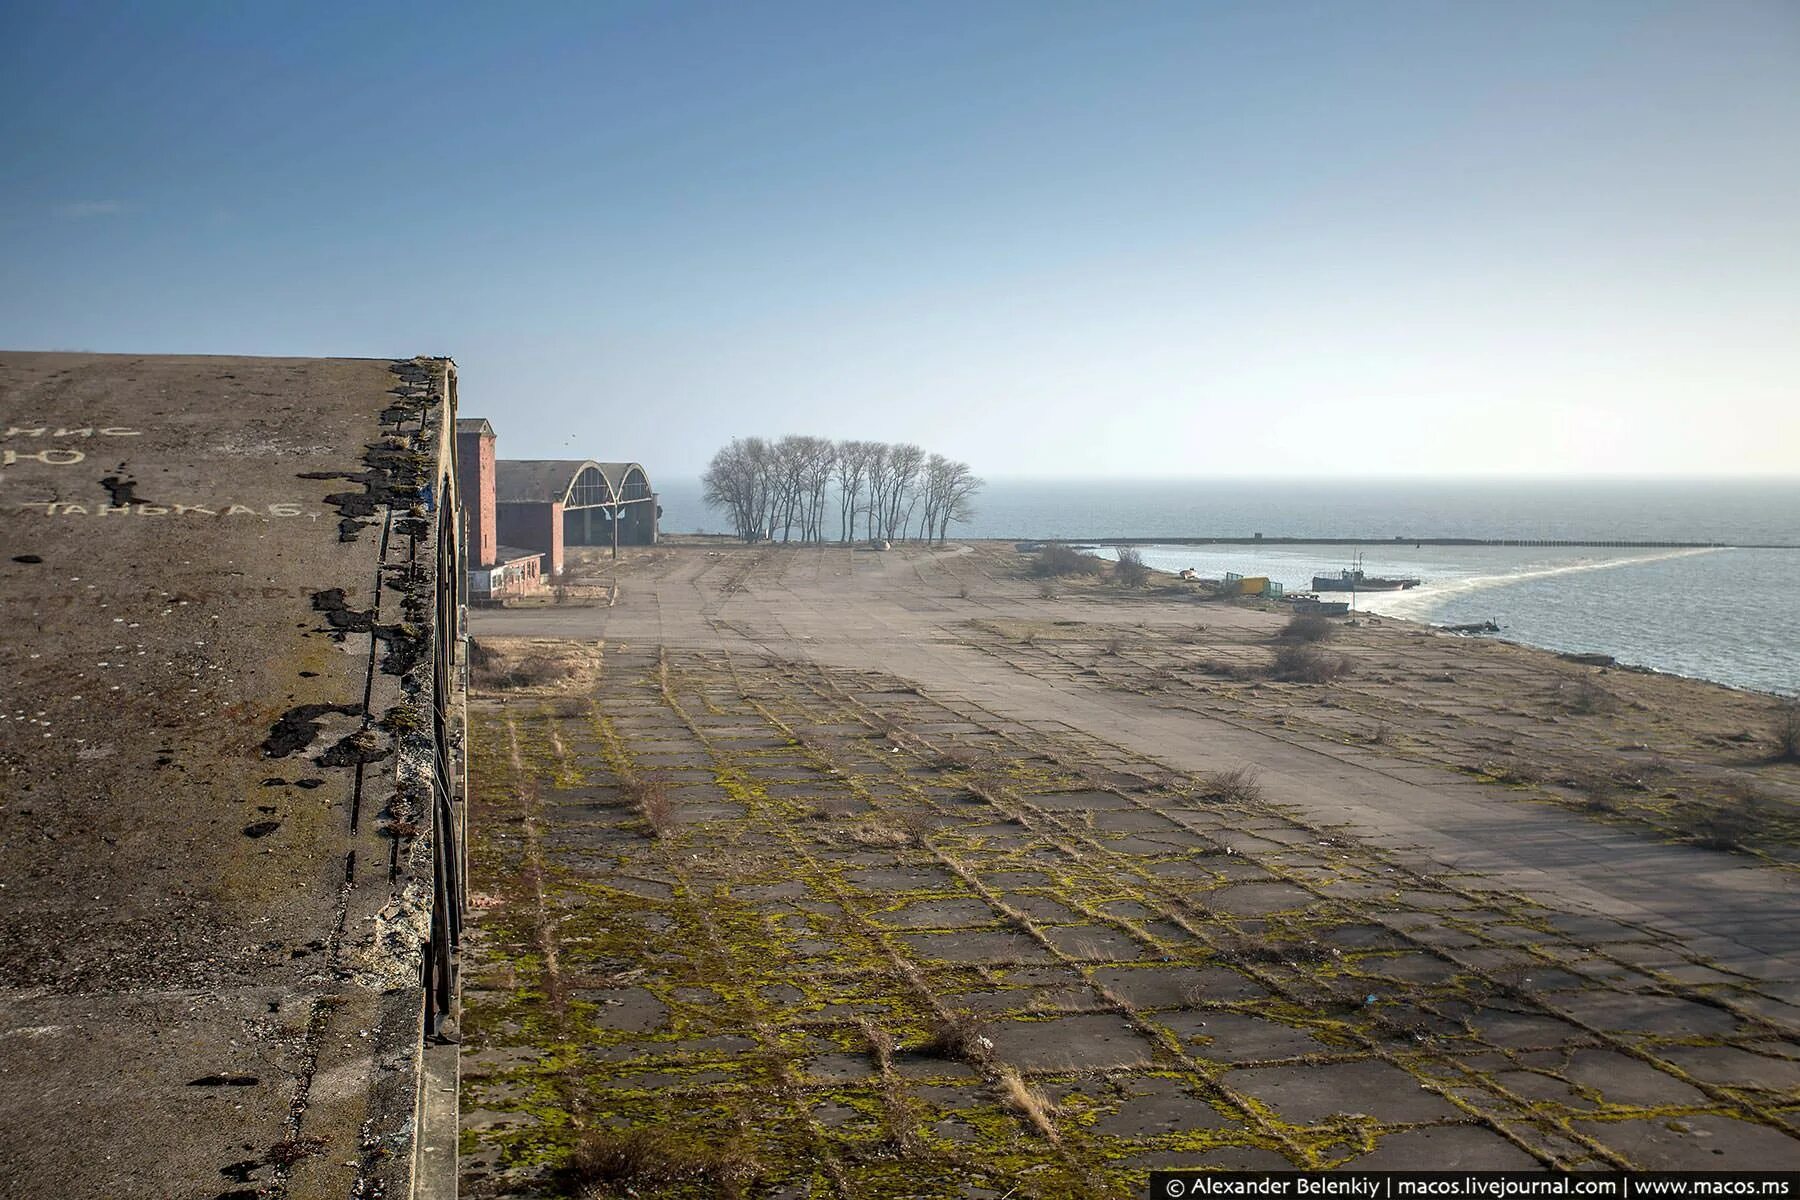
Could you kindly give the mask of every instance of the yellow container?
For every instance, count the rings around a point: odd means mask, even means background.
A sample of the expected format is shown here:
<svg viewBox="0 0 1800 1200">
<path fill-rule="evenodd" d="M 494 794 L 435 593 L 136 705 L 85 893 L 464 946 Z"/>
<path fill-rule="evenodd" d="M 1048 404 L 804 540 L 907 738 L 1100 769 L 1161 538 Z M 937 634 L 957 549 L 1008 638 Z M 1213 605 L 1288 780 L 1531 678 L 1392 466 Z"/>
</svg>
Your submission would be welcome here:
<svg viewBox="0 0 1800 1200">
<path fill-rule="evenodd" d="M 1246 595 L 1259 595 L 1264 593 L 1268 588 L 1270 581 L 1268 577 L 1244 577 L 1238 581 L 1239 594 Z"/>
</svg>

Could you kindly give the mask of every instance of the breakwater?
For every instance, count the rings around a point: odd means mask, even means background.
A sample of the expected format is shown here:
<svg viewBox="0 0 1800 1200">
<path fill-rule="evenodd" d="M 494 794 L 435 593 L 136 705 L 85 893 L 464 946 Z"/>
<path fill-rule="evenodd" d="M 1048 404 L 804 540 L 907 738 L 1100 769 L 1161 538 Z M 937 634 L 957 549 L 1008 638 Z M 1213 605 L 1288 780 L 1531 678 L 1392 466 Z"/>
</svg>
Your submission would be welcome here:
<svg viewBox="0 0 1800 1200">
<path fill-rule="evenodd" d="M 1248 546 L 1315 545 L 1382 547 L 1466 547 L 1473 546 L 1644 549 L 1761 549 L 1800 550 L 1800 544 L 1684 541 L 1552 539 L 1493 539 L 1458 537 L 1409 537 L 1365 538 L 1254 535 L 1250 536 L 1158 536 L 1154 537 L 1116 536 L 1077 537 L 1046 539 L 1004 539 L 1054 542 L 1059 544 L 1146 545 L 1243 545 Z"/>
</svg>

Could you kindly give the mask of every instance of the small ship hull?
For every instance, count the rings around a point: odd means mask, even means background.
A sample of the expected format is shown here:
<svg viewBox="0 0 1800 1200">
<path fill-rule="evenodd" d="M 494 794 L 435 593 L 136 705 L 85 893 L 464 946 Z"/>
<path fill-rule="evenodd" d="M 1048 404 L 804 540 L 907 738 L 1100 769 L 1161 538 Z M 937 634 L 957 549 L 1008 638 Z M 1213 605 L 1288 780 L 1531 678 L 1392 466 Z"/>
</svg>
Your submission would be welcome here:
<svg viewBox="0 0 1800 1200">
<path fill-rule="evenodd" d="M 1422 581 L 1415 578 L 1395 578 L 1373 577 L 1345 573 L 1339 576 L 1313 576 L 1312 590 L 1316 592 L 1371 592 L 1404 590 L 1419 586 Z"/>
</svg>

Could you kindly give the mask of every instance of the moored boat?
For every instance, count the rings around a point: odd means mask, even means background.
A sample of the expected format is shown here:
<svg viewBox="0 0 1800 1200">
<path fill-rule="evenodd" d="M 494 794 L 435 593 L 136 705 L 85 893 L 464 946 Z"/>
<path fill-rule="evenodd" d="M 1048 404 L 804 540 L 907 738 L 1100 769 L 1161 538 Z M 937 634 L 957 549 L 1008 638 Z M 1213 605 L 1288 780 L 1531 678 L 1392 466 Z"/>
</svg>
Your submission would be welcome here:
<svg viewBox="0 0 1800 1200">
<path fill-rule="evenodd" d="M 1417 578 L 1391 578 L 1366 575 L 1362 568 L 1362 556 L 1359 552 L 1354 558 L 1353 565 L 1340 571 L 1336 576 L 1320 575 L 1313 576 L 1312 589 L 1316 592 L 1396 591 L 1417 587 L 1423 582 Z"/>
<path fill-rule="evenodd" d="M 1390 591 L 1409 589 L 1420 585 L 1422 580 L 1415 578 L 1390 578 L 1367 575 L 1359 569 L 1344 569 L 1337 576 L 1315 575 L 1312 580 L 1312 590 L 1319 592 Z"/>
</svg>

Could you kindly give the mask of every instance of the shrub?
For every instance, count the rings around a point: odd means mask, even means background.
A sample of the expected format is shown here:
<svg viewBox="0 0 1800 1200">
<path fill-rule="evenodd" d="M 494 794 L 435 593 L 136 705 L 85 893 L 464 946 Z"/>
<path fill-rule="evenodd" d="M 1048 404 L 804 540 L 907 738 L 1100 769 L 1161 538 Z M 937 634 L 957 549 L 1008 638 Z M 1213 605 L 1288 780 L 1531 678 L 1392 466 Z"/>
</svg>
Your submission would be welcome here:
<svg viewBox="0 0 1800 1200">
<path fill-rule="evenodd" d="M 1348 673 L 1351 666 L 1346 658 L 1301 645 L 1287 645 L 1277 651 L 1269 671 L 1270 677 L 1279 681 L 1315 684 L 1328 683 Z"/>
<path fill-rule="evenodd" d="M 1603 776 L 1585 775 L 1571 781 L 1580 798 L 1580 807 L 1585 811 L 1596 814 L 1612 814 L 1618 812 L 1619 806 L 1613 781 Z"/>
<path fill-rule="evenodd" d="M 1058 577 L 1074 575 L 1098 575 L 1104 570 L 1105 564 L 1093 555 L 1082 553 L 1060 544 L 1050 544 L 1038 553 L 1031 568 L 1031 574 L 1040 577 Z"/>
<path fill-rule="evenodd" d="M 985 1023 L 976 1015 L 965 1013 L 952 1013 L 937 1022 L 929 1038 L 919 1049 L 922 1054 L 943 1059 L 966 1062 L 980 1062 L 991 1056 L 994 1044 L 985 1034 Z"/>
<path fill-rule="evenodd" d="M 1617 706 L 1617 698 L 1610 692 L 1589 678 L 1584 677 L 1559 686 L 1558 698 L 1566 711 L 1578 714 L 1593 714 L 1611 711 Z"/>
<path fill-rule="evenodd" d="M 1260 802 L 1263 794 L 1258 771 L 1249 765 L 1228 771 L 1211 773 L 1202 778 L 1209 798 L 1221 802 L 1241 804 Z"/>
<path fill-rule="evenodd" d="M 1324 616 L 1309 614 L 1293 616 L 1277 635 L 1278 640 L 1305 643 L 1315 643 L 1327 640 L 1335 631 L 1333 624 Z"/>
<path fill-rule="evenodd" d="M 1777 712 L 1772 728 L 1775 745 L 1775 761 L 1800 763 L 1800 701 L 1785 703 Z"/>
<path fill-rule="evenodd" d="M 1716 805 L 1696 804 L 1688 807 L 1686 824 L 1693 844 L 1710 849 L 1738 852 L 1746 852 L 1766 826 L 1772 815 L 1769 801 L 1752 790 L 1744 789 Z"/>
<path fill-rule="evenodd" d="M 1122 586 L 1132 588 L 1142 588 L 1149 578 L 1150 569 L 1144 562 L 1139 551 L 1132 547 L 1121 547 L 1118 552 L 1116 561 L 1113 567 L 1113 579 Z"/>
</svg>

